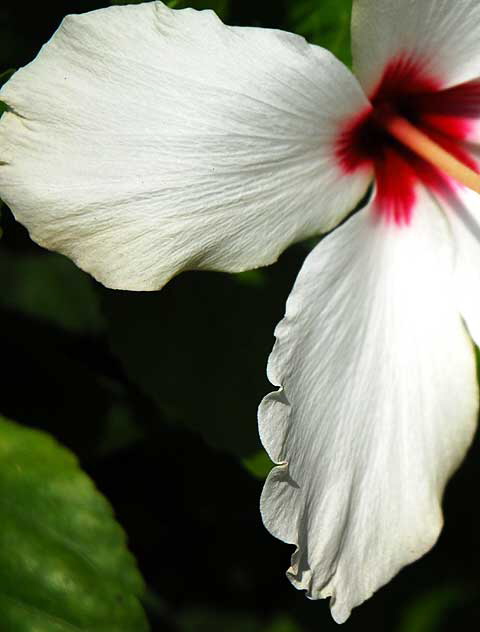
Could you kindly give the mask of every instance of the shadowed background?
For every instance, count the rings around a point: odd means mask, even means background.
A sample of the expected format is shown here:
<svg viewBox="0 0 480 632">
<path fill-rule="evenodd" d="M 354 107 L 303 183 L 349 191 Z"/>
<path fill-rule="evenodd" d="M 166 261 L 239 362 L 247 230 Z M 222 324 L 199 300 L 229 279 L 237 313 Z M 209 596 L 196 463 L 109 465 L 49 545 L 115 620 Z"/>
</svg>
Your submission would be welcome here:
<svg viewBox="0 0 480 632">
<path fill-rule="evenodd" d="M 64 258 L 37 248 L 3 205 L 0 250 L 0 315 L 4 372 L 0 394 L 0 414 L 29 426 L 47 430 L 75 453 L 96 484 L 113 505 L 148 587 L 144 604 L 153 630 L 169 632 L 306 632 L 336 630 L 325 602 L 310 602 L 284 578 L 292 548 L 273 539 L 262 525 L 257 505 L 268 463 L 257 438 L 256 409 L 261 397 L 271 389 L 264 375 L 267 357 L 273 343 L 273 329 L 283 314 L 285 301 L 311 243 L 295 245 L 273 267 L 245 274 L 184 273 L 158 293 L 129 293 L 106 290 Z M 445 505 L 446 526 L 438 544 L 430 554 L 407 569 L 354 613 L 342 629 L 403 632 L 439 632 L 480 629 L 480 556 L 475 538 L 480 516 L 477 491 L 480 481 L 478 440 L 447 489 Z M 228 24 L 274 27 L 295 31 L 328 48 L 349 64 L 349 0 L 284 0 L 275 4 L 250 0 L 191 0 L 177 6 L 216 7 Z M 26 64 L 53 33 L 67 12 L 84 12 L 111 4 L 90 0 L 68 2 L 48 2 L 33 9 L 5 0 L 0 9 L 0 72 Z"/>
</svg>

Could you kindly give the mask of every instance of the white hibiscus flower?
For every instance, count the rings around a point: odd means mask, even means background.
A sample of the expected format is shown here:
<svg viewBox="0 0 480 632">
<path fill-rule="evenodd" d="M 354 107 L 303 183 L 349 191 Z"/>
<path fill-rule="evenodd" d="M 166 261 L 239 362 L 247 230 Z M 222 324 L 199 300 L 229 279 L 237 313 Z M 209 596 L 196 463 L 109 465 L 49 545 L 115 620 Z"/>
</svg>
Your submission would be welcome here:
<svg viewBox="0 0 480 632">
<path fill-rule="evenodd" d="M 313 598 L 331 596 L 332 615 L 339 622 L 406 564 L 418 558 L 434 544 L 442 525 L 440 501 L 447 480 L 463 458 L 474 434 L 478 400 L 473 340 L 480 343 L 480 205 L 478 176 L 480 96 L 479 0 L 354 0 L 353 42 L 356 77 L 328 52 L 294 35 L 269 29 L 225 27 L 212 12 L 172 11 L 160 2 L 111 8 L 68 18 L 33 62 L 16 73 L 0 93 L 9 110 L 0 120 L 0 194 L 37 243 L 66 254 L 108 287 L 155 291 L 183 269 L 239 271 L 271 263 L 292 242 L 336 228 L 308 256 L 289 299 L 268 366 L 270 381 L 281 389 L 267 396 L 259 409 L 262 442 L 278 466 L 270 473 L 261 499 L 265 525 L 278 538 L 298 546 L 288 573 L 292 582 Z M 367 206 L 341 224 L 374 183 Z"/>
</svg>

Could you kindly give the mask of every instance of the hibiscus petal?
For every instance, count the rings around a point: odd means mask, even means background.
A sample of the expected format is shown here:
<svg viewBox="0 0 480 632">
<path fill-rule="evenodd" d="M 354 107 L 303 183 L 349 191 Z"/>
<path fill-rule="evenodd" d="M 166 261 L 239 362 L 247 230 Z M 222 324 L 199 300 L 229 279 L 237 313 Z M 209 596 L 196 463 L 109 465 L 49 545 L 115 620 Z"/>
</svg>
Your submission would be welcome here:
<svg viewBox="0 0 480 632">
<path fill-rule="evenodd" d="M 361 603 L 398 571 L 430 549 L 438 537 L 442 523 L 440 501 L 446 481 L 461 461 L 474 433 L 477 410 L 477 388 L 473 347 L 456 308 L 453 284 L 453 250 L 447 223 L 433 200 L 420 191 L 410 226 L 402 227 L 378 217 L 370 207 L 359 212 L 322 241 L 307 258 L 288 301 L 286 315 L 276 330 L 277 341 L 267 367 L 270 381 L 281 389 L 263 399 L 259 416 L 262 441 L 273 461 L 282 464 L 271 471 L 262 496 L 262 512 L 267 528 L 279 539 L 297 545 L 288 574 L 295 586 L 305 590 L 311 598 L 332 597 L 331 608 L 336 622 L 345 622 L 352 608 Z"/>
<path fill-rule="evenodd" d="M 109 287 L 153 291 L 182 269 L 215 269 L 236 271 L 271 263 L 289 243 L 334 226 L 356 205 L 368 186 L 369 173 L 343 174 L 332 149 L 342 123 L 368 104 L 357 81 L 330 53 L 294 35 L 266 29 L 225 27 L 212 11 L 171 10 L 159 1 L 133 6 L 119 6 L 67 18 L 33 63 L 18 72 L 2 89 L 0 97 L 12 109 L 0 121 L 0 194 L 38 243 L 66 254 Z"/>
<path fill-rule="evenodd" d="M 480 19 L 480 3 L 476 0 L 464 0 L 457 2 L 449 0 L 359 0 L 353 0 L 352 43 L 355 71 L 367 94 L 373 93 L 385 70 L 393 62 L 415 64 L 418 69 L 445 87 L 456 85 L 479 77 L 480 59 L 479 29 Z"/>
<path fill-rule="evenodd" d="M 457 303 L 470 333 L 477 346 L 480 345 L 480 224 L 480 196 L 473 191 L 462 187 L 457 187 L 447 199 L 443 198 L 442 203 L 445 209 L 452 231 L 455 247 L 455 289 L 457 296 Z"/>
</svg>

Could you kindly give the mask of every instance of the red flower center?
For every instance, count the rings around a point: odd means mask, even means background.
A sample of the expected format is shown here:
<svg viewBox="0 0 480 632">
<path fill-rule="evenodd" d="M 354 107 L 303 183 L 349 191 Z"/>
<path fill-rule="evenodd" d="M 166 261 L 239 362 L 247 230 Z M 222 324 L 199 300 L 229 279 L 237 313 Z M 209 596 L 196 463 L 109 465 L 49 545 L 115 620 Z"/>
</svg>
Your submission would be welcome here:
<svg viewBox="0 0 480 632">
<path fill-rule="evenodd" d="M 473 81 L 448 89 L 442 89 L 441 82 L 423 72 L 421 64 L 412 62 L 406 57 L 401 57 L 389 64 L 378 86 L 370 99 L 371 107 L 344 125 L 336 145 L 336 155 L 344 171 L 350 173 L 362 168 L 373 168 L 377 191 L 375 203 L 377 212 L 387 219 L 392 219 L 398 224 L 409 224 L 415 203 L 416 186 L 420 182 L 442 196 L 451 196 L 456 185 L 449 177 L 391 136 L 380 123 L 388 112 L 401 116 L 466 165 L 477 172 L 477 165 L 462 141 L 466 140 L 472 127 L 473 120 L 480 117 L 480 81 Z"/>
</svg>

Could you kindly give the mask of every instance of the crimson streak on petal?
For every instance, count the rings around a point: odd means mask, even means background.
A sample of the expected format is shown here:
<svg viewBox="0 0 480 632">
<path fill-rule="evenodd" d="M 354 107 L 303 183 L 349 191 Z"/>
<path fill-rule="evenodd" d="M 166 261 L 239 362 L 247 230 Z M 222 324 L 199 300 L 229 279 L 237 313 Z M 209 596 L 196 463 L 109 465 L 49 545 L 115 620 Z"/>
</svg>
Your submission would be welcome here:
<svg viewBox="0 0 480 632">
<path fill-rule="evenodd" d="M 423 64 L 404 55 L 393 60 L 387 67 L 381 80 L 370 98 L 371 106 L 344 125 L 336 143 L 335 151 L 341 166 L 346 173 L 351 173 L 359 169 L 374 169 L 377 192 L 375 209 L 382 217 L 399 225 L 409 225 L 415 203 L 415 187 L 419 181 L 440 195 L 451 195 L 455 185 L 450 178 L 389 135 L 378 122 L 385 112 L 392 112 L 405 118 L 450 153 L 470 167 L 477 170 L 477 165 L 473 158 L 459 142 L 467 139 L 474 119 L 480 118 L 480 81 L 473 81 L 448 89 L 442 89 L 442 80 L 427 75 L 423 70 Z"/>
</svg>

